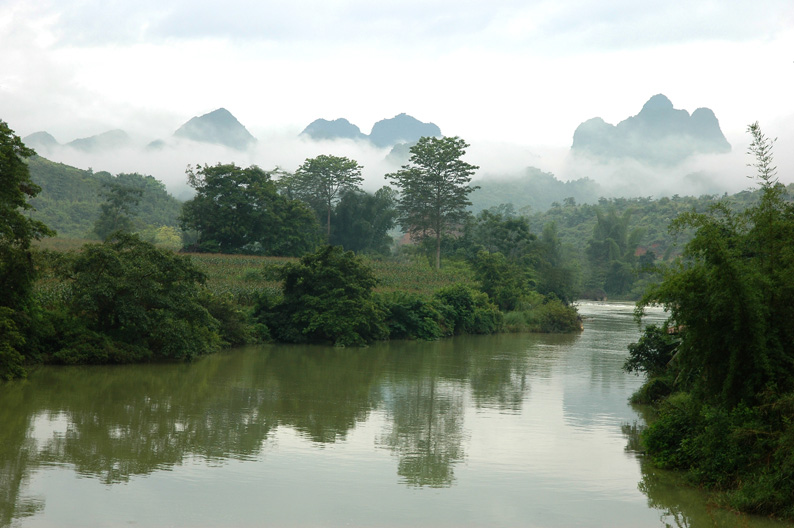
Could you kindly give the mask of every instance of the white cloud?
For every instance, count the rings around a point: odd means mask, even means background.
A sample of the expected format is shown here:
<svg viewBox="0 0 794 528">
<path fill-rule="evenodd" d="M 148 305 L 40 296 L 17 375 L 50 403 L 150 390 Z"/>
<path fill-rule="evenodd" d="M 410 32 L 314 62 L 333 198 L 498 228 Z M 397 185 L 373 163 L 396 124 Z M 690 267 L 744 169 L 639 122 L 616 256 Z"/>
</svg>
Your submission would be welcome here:
<svg viewBox="0 0 794 528">
<path fill-rule="evenodd" d="M 44 129 L 63 142 L 121 127 L 144 142 L 167 137 L 187 119 L 225 106 L 259 138 L 293 137 L 313 119 L 345 117 L 366 133 L 376 121 L 404 112 L 439 125 L 446 135 L 459 135 L 474 145 L 517 145 L 516 154 L 482 155 L 497 173 L 510 161 L 524 164 L 528 153 L 567 150 L 577 124 L 597 115 L 614 124 L 637 112 L 652 94 L 665 93 L 679 109 L 712 108 L 732 144 L 749 122 L 791 123 L 794 110 L 790 90 L 794 83 L 794 15 L 787 0 L 717 2 L 713 0 L 592 1 L 438 0 L 243 2 L 124 0 L 108 3 L 91 0 L 62 0 L 36 4 L 22 0 L 7 0 L 0 4 L 0 115 L 22 136 Z M 561 167 L 556 155 L 549 155 L 542 162 Z"/>
</svg>

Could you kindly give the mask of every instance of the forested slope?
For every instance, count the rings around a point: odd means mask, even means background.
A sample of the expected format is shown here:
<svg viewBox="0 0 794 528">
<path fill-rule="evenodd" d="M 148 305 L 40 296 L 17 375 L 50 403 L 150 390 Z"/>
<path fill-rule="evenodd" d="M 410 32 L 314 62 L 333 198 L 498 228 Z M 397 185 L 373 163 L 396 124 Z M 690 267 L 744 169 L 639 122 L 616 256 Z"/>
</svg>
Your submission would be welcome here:
<svg viewBox="0 0 794 528">
<path fill-rule="evenodd" d="M 100 205 L 106 200 L 102 193 L 104 184 L 113 182 L 144 191 L 138 204 L 134 209 L 136 229 L 141 231 L 164 226 L 177 227 L 182 204 L 167 192 L 164 184 L 152 177 L 133 173 L 114 176 L 107 172 L 93 172 L 50 161 L 37 155 L 28 160 L 31 180 L 42 188 L 41 193 L 30 201 L 35 208 L 32 217 L 43 222 L 51 228 L 57 231 L 58 236 L 69 238 L 83 238 L 90 237 L 93 226 L 100 212 Z"/>
</svg>

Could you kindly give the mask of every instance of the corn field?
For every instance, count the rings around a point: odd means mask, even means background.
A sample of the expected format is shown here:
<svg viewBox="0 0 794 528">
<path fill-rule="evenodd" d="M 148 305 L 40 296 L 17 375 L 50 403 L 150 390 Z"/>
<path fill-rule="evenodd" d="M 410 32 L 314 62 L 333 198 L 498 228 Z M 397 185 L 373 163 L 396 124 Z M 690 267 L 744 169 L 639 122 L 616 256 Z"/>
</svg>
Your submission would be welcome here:
<svg viewBox="0 0 794 528">
<path fill-rule="evenodd" d="M 245 306 L 253 305 L 258 294 L 262 292 L 277 294 L 281 291 L 278 269 L 287 262 L 297 262 L 296 258 L 269 257 L 246 255 L 192 253 L 186 255 L 207 277 L 206 287 L 211 294 Z M 452 264 L 441 270 L 434 269 L 424 260 L 378 260 L 366 259 L 366 263 L 372 268 L 378 280 L 377 292 L 408 292 L 428 297 L 441 288 L 455 284 L 473 284 L 471 273 L 466 267 Z M 35 288 L 39 298 L 47 304 L 63 298 L 68 290 L 68 285 L 43 269 Z M 38 242 L 38 247 L 58 253 L 77 250 L 85 243 L 93 241 L 51 238 Z"/>
</svg>

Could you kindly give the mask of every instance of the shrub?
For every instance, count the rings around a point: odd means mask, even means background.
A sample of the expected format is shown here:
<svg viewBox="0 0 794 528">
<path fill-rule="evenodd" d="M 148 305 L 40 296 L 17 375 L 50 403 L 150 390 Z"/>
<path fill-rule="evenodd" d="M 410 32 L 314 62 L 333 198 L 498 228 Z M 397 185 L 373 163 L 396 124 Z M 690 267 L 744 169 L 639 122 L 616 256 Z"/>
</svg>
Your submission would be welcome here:
<svg viewBox="0 0 794 528">
<path fill-rule="evenodd" d="M 176 256 L 172 252 L 158 248 L 134 235 L 116 233 L 104 243 L 85 245 L 81 253 L 76 256 L 67 271 L 72 282 L 67 299 L 67 311 L 72 320 L 66 325 L 86 330 L 63 336 L 60 348 L 79 350 L 84 346 L 94 351 L 86 355 L 64 352 L 59 356 L 73 358 L 80 363 L 79 356 L 91 362 L 138 360 L 150 353 L 153 359 L 187 359 L 213 351 L 218 347 L 217 322 L 199 302 L 199 286 L 204 280 L 204 275 L 194 267 L 188 258 Z M 105 348 L 105 338 L 113 342 L 112 353 Z M 74 339 L 80 346 L 69 341 Z"/>
<path fill-rule="evenodd" d="M 438 303 L 438 309 L 442 316 L 442 328 L 447 335 L 466 333 L 479 334 L 490 334 L 500 330 L 502 323 L 502 315 L 496 306 L 490 303 L 487 295 L 481 292 L 476 292 L 464 285 L 455 285 L 440 289 L 434 296 Z"/>
<path fill-rule="evenodd" d="M 383 308 L 385 315 L 385 322 L 389 330 L 389 337 L 393 339 L 414 339 L 433 340 L 438 338 L 443 334 L 439 322 L 441 315 L 434 305 L 416 294 L 397 292 L 382 294 L 379 298 L 379 302 Z"/>
<path fill-rule="evenodd" d="M 628 346 L 629 356 L 622 368 L 627 372 L 645 373 L 651 376 L 657 376 L 663 373 L 673 356 L 674 352 L 678 345 L 678 339 L 674 336 L 669 334 L 666 327 L 660 327 L 656 325 L 647 325 L 644 330 L 643 334 L 637 343 L 633 343 Z"/>
<path fill-rule="evenodd" d="M 259 302 L 254 317 L 267 325 L 276 339 L 288 342 L 329 342 L 339 346 L 359 346 L 387 336 L 389 331 L 384 324 L 384 312 L 372 297 L 372 290 L 377 282 L 370 268 L 352 252 L 345 252 L 340 246 L 326 246 L 316 252 L 305 256 L 297 263 L 286 264 L 283 268 L 283 298 L 276 304 L 270 306 L 264 301 Z"/>
</svg>

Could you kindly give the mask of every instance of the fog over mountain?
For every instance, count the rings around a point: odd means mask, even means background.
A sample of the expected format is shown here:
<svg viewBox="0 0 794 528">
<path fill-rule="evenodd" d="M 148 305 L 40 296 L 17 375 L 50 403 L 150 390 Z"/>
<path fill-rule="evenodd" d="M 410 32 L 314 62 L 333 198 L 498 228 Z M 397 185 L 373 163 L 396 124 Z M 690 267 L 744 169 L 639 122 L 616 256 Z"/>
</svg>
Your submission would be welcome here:
<svg viewBox="0 0 794 528">
<path fill-rule="evenodd" d="M 439 127 L 433 123 L 425 123 L 405 113 L 401 113 L 394 117 L 380 120 L 374 124 L 369 135 L 363 134 L 357 126 L 351 123 L 346 119 L 341 118 L 330 121 L 323 119 L 317 119 L 308 125 L 301 134 L 316 140 L 353 139 L 358 140 L 368 140 L 377 147 L 388 148 L 403 144 L 412 144 L 416 142 L 422 137 L 427 136 L 438 137 L 442 135 Z"/>
<path fill-rule="evenodd" d="M 76 139 L 64 145 L 69 147 L 89 153 L 92 153 L 128 147 L 133 145 L 133 141 L 124 130 L 113 130 L 89 137 Z"/>
<path fill-rule="evenodd" d="M 632 159 L 648 164 L 673 166 L 696 154 L 717 154 L 731 152 L 731 147 L 722 132 L 715 114 L 709 108 L 698 108 L 690 115 L 688 111 L 674 108 L 672 102 L 662 94 L 657 94 L 649 99 L 638 114 L 628 118 L 615 125 L 607 123 L 599 117 L 593 118 L 579 125 L 573 135 L 572 153 L 591 157 L 597 161 L 607 162 L 619 159 Z"/>
<path fill-rule="evenodd" d="M 239 150 L 244 150 L 256 142 L 256 138 L 225 108 L 220 108 L 212 112 L 191 119 L 174 132 L 173 137 L 226 146 Z"/>
<path fill-rule="evenodd" d="M 579 202 L 597 201 L 600 196 L 646 196 L 720 194 L 749 188 L 746 148 L 750 138 L 739 136 L 732 139 L 738 147 L 732 149 L 721 131 L 717 117 L 705 107 L 692 112 L 676 109 L 664 95 L 653 96 L 636 115 L 627 117 L 614 126 L 600 119 L 585 121 L 572 134 L 572 148 L 527 145 L 518 143 L 473 141 L 464 159 L 479 167 L 474 182 L 488 188 L 492 200 L 500 199 L 490 183 L 509 182 L 513 191 L 505 194 L 505 200 L 528 203 L 537 208 L 541 201 L 514 194 L 531 192 L 543 179 L 525 180 L 537 170 L 555 176 L 555 201 L 569 188 L 559 184 L 587 179 L 593 184 L 579 185 L 572 194 Z M 441 128 L 432 123 L 424 123 L 404 113 L 376 122 L 368 136 L 347 119 L 317 119 L 302 130 L 254 128 L 257 138 L 228 110 L 221 108 L 174 125 L 174 133 L 156 133 L 163 139 L 146 138 L 138 121 L 138 135 L 128 134 L 120 129 L 63 142 L 44 131 L 31 134 L 22 139 L 46 158 L 84 169 L 149 174 L 162 181 L 175 196 L 185 198 L 193 193 L 186 183 L 185 170 L 188 165 L 232 163 L 245 167 L 255 164 L 267 170 L 278 168 L 293 172 L 305 159 L 326 153 L 356 159 L 364 168 L 365 190 L 373 191 L 387 183 L 384 176 L 408 162 L 410 146 L 423 134 L 441 136 Z M 785 169 L 791 162 L 789 150 L 778 147 L 775 152 L 782 180 L 789 184 L 792 176 Z"/>
<path fill-rule="evenodd" d="M 346 119 L 340 118 L 331 121 L 320 118 L 309 124 L 300 134 L 305 135 L 316 140 L 323 140 L 346 139 L 361 140 L 368 139 L 366 135 L 362 133 L 358 126 L 351 123 Z"/>
</svg>

